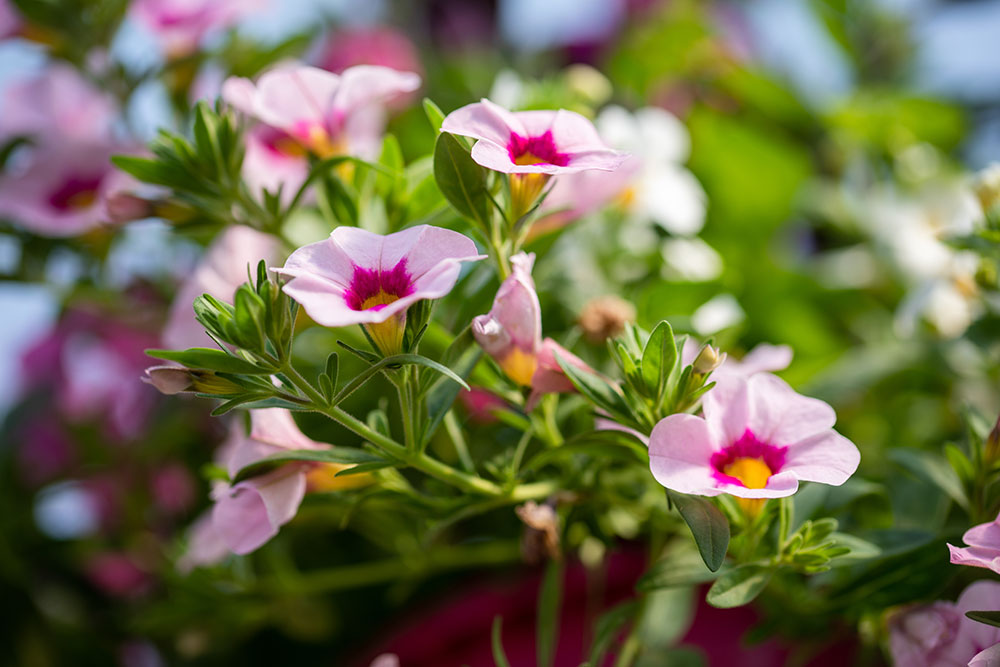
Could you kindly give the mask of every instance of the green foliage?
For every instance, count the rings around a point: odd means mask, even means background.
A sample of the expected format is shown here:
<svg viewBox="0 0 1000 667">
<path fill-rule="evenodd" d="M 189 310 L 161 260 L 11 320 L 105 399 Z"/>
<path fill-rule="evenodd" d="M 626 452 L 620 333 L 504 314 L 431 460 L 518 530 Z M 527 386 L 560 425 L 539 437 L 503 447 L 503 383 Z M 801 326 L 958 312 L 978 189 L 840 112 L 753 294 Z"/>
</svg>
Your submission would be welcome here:
<svg viewBox="0 0 1000 667">
<path fill-rule="evenodd" d="M 675 506 L 690 529 L 705 565 L 714 573 L 722 566 L 728 547 L 730 538 L 730 528 L 727 519 L 711 501 L 697 496 L 691 496 L 667 490 L 667 496 L 671 504 Z"/>
</svg>

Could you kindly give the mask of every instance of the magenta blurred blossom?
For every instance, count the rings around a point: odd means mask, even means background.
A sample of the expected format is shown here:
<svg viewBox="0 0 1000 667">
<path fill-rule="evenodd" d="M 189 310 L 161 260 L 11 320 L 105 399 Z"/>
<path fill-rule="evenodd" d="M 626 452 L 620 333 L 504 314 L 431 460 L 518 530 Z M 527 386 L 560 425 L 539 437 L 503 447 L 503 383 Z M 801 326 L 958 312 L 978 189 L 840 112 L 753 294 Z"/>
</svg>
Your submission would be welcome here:
<svg viewBox="0 0 1000 667">
<path fill-rule="evenodd" d="M 307 463 L 289 463 L 265 474 L 242 481 L 232 486 L 221 484 L 213 491 L 215 505 L 212 511 L 213 528 L 230 550 L 238 554 L 247 554 L 257 549 L 277 534 L 279 528 L 294 517 L 307 489 L 307 474 L 315 465 Z M 232 479 L 245 466 L 278 452 L 290 450 L 325 449 L 330 445 L 313 441 L 300 431 L 289 411 L 275 408 L 251 411 L 251 433 L 245 434 L 241 423 L 235 423 L 229 437 L 219 453 Z"/>
<path fill-rule="evenodd" d="M 833 430 L 836 417 L 832 408 L 822 401 L 800 395 L 778 377 L 765 373 L 760 373 L 747 377 L 723 374 L 702 401 L 704 417 L 682 414 L 668 416 L 655 426 L 650 436 L 650 467 L 653 475 L 663 486 L 684 493 L 709 496 L 725 493 L 744 498 L 766 498 L 787 496 L 796 492 L 800 481 L 812 481 L 839 486 L 853 474 L 860 462 L 860 453 L 854 444 Z"/>
<path fill-rule="evenodd" d="M 951 563 L 989 569 L 1000 575 L 1000 515 L 995 521 L 974 526 L 965 532 L 963 539 L 967 547 L 961 548 L 948 544 Z"/>
<path fill-rule="evenodd" d="M 480 387 L 473 387 L 469 390 L 460 391 L 458 398 L 472 422 L 479 424 L 488 424 L 498 422 L 497 418 L 494 414 L 494 410 L 501 410 L 509 407 L 508 403 L 499 396 L 490 391 Z"/>
<path fill-rule="evenodd" d="M 551 393 L 567 393 L 576 391 L 574 386 L 560 366 L 558 358 L 572 366 L 588 373 L 595 374 L 594 370 L 581 359 L 567 350 L 551 338 L 545 338 L 539 349 L 537 359 L 537 367 L 531 380 L 531 392 L 526 403 L 526 409 L 530 412 L 537 404 L 543 395 Z"/>
<path fill-rule="evenodd" d="M 512 112 L 484 99 L 453 111 L 445 119 L 441 129 L 452 134 L 470 137 L 477 140 L 472 150 L 472 158 L 481 165 L 496 171 L 512 174 L 567 174 L 587 170 L 613 171 L 623 164 L 628 155 L 610 149 L 602 141 L 592 123 L 580 114 L 568 110 Z"/>
<path fill-rule="evenodd" d="M 997 667 L 1000 663 L 1000 643 L 998 643 L 976 654 L 968 664 L 968 667 Z"/>
<path fill-rule="evenodd" d="M 193 306 L 195 298 L 206 293 L 224 302 L 231 302 L 235 291 L 254 272 L 259 261 L 263 260 L 269 264 L 278 260 L 280 256 L 280 244 L 275 237 L 245 226 L 233 225 L 226 228 L 209 246 L 196 269 L 180 288 L 170 308 L 168 319 L 162 334 L 163 345 L 172 349 L 186 349 L 192 347 L 215 347 L 215 343 L 204 331 L 203 327 L 195 320 Z"/>
<path fill-rule="evenodd" d="M 193 506 L 196 499 L 196 482 L 186 466 L 181 463 L 175 462 L 160 465 L 153 473 L 150 482 L 150 489 L 156 506 L 168 514 L 173 515 L 183 514 Z"/>
<path fill-rule="evenodd" d="M 0 109 L 0 137 L 29 136 L 37 144 L 53 144 L 61 147 L 67 142 L 81 142 L 92 144 L 109 140 L 117 114 L 117 106 L 113 98 L 86 80 L 70 65 L 52 64 L 34 76 L 14 82 L 5 90 Z"/>
<path fill-rule="evenodd" d="M 17 458 L 21 478 L 32 485 L 39 485 L 52 480 L 68 470 L 76 461 L 78 457 L 77 449 L 68 434 L 47 414 L 45 417 L 32 417 L 19 428 L 15 436 L 18 445 Z"/>
<path fill-rule="evenodd" d="M 0 217 L 5 217 L 37 235 L 52 237 L 65 237 L 79 235 L 99 227 L 110 220 L 106 205 L 107 197 L 121 190 L 124 183 L 131 179 L 111 165 L 110 156 L 127 151 L 123 148 L 104 143 L 95 144 L 70 142 L 45 145 L 33 149 L 9 171 L 0 176 Z"/>
<path fill-rule="evenodd" d="M 204 37 L 211 32 L 231 27 L 246 16 L 262 9 L 267 4 L 266 0 L 136 0 L 130 4 L 131 15 L 155 34 L 169 57 L 178 57 L 186 55 L 196 50 Z"/>
<path fill-rule="evenodd" d="M 85 566 L 86 573 L 88 578 L 94 586 L 109 596 L 127 598 L 135 597 L 147 592 L 152 584 L 152 579 L 148 573 L 138 565 L 135 559 L 127 553 L 110 551 L 97 554 L 89 558 Z"/>
<path fill-rule="evenodd" d="M 318 60 L 319 66 L 334 73 L 340 73 L 351 67 L 359 65 L 375 65 L 390 68 L 396 71 L 422 73 L 422 68 L 416 47 L 404 32 L 385 26 L 351 28 L 335 32 L 329 37 L 327 45 Z"/>
<path fill-rule="evenodd" d="M 222 96 L 227 103 L 243 113 L 283 133 L 321 158 L 344 154 L 367 158 L 376 156 L 380 146 L 384 124 L 384 105 L 401 95 L 415 91 L 420 85 L 420 77 L 416 74 L 373 65 L 360 65 L 348 69 L 339 75 L 319 68 L 304 66 L 284 66 L 265 72 L 255 84 L 248 79 L 231 76 L 223 85 Z"/>
<path fill-rule="evenodd" d="M 274 269 L 282 276 L 291 280 L 284 285 L 284 291 L 302 305 L 311 318 L 323 326 L 338 327 L 362 324 L 385 354 L 397 353 L 401 347 L 407 309 L 419 300 L 440 298 L 449 293 L 458 280 L 462 263 L 483 259 L 472 240 L 454 231 L 426 225 L 420 225 L 384 236 L 354 227 L 340 227 L 334 230 L 328 239 L 299 248 L 288 259 L 283 267 Z"/>
<path fill-rule="evenodd" d="M 535 258 L 534 253 L 527 254 L 522 252 L 510 258 L 511 273 L 502 283 L 496 295 L 489 313 L 475 317 L 472 322 L 473 335 L 483 350 L 493 358 L 510 379 L 522 386 L 531 386 L 537 366 L 537 356 L 542 344 L 541 308 L 531 273 Z"/>
<path fill-rule="evenodd" d="M 19 30 L 21 26 L 21 18 L 17 10 L 10 0 L 0 0 L 0 40 L 16 34 Z"/>
<path fill-rule="evenodd" d="M 894 665 L 898 667 L 962 667 L 973 664 L 991 665 L 984 661 L 991 655 L 981 656 L 982 650 L 1000 643 L 1000 628 L 973 621 L 965 616 L 965 612 L 977 610 L 992 610 L 1000 608 L 1000 583 L 991 581 L 977 581 L 966 588 L 956 603 L 939 601 L 931 604 L 911 607 L 899 612 L 889 620 L 889 645 Z M 969 662 L 978 658 L 979 663 Z"/>
</svg>

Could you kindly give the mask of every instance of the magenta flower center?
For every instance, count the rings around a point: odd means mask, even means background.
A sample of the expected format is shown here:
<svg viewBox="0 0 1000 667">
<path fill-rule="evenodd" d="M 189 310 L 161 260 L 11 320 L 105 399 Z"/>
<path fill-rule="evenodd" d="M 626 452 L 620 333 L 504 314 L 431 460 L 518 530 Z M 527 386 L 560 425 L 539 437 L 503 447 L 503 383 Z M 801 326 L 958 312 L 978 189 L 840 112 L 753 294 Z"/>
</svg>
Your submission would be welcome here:
<svg viewBox="0 0 1000 667">
<path fill-rule="evenodd" d="M 763 442 L 748 428 L 739 439 L 727 447 L 713 454 L 710 460 L 714 477 L 719 481 L 743 486 L 747 488 L 764 488 L 769 478 L 780 471 L 785 464 L 786 448 L 776 446 Z"/>
<path fill-rule="evenodd" d="M 357 311 L 366 310 L 379 310 L 405 296 L 413 293 L 413 281 L 406 267 L 406 258 L 402 258 L 395 266 L 388 270 L 376 269 L 368 269 L 355 265 L 350 285 L 345 295 L 347 305 L 352 309 Z"/>
<path fill-rule="evenodd" d="M 73 175 L 68 178 L 55 190 L 49 195 L 48 202 L 54 208 L 60 211 L 65 212 L 89 207 L 95 202 L 102 179 L 102 175 Z"/>
<path fill-rule="evenodd" d="M 512 133 L 508 142 L 507 149 L 511 160 L 518 165 L 525 165 L 548 164 L 559 166 L 566 166 L 569 161 L 569 155 L 559 152 L 554 142 L 551 129 L 538 137 L 522 137 L 516 133 Z"/>
</svg>

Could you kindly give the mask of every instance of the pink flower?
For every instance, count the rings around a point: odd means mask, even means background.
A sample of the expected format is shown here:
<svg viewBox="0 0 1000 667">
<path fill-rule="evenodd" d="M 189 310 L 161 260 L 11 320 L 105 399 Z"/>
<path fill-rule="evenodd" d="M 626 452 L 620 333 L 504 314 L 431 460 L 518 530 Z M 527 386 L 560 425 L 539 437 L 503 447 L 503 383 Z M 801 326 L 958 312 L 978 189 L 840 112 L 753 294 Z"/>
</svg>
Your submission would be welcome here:
<svg viewBox="0 0 1000 667">
<path fill-rule="evenodd" d="M 478 387 L 473 387 L 469 390 L 463 390 L 459 392 L 458 399 L 463 406 L 471 422 L 479 424 L 487 424 L 496 423 L 498 420 L 494 413 L 498 410 L 503 410 L 509 407 L 508 403 L 500 397 L 485 389 Z"/>
<path fill-rule="evenodd" d="M 363 65 L 350 68 L 339 75 L 318 68 L 303 66 L 277 68 L 263 74 L 256 85 L 247 79 L 234 77 L 223 83 L 222 98 L 238 110 L 281 132 L 320 157 L 345 154 L 372 158 L 378 151 L 384 124 L 384 104 L 400 95 L 416 90 L 420 84 L 420 77 L 414 73 L 397 71 L 384 67 Z"/>
<path fill-rule="evenodd" d="M 574 386 L 567 376 L 558 362 L 557 357 L 574 367 L 592 374 L 596 373 L 584 361 L 567 350 L 551 338 L 545 338 L 539 349 L 537 359 L 537 367 L 531 380 L 531 392 L 526 403 L 526 409 L 529 411 L 533 409 L 544 394 L 553 393 L 568 393 L 576 391 Z"/>
<path fill-rule="evenodd" d="M 790 365 L 793 355 L 793 350 L 788 345 L 774 345 L 766 343 L 760 343 L 748 352 L 739 360 L 727 355 L 721 366 L 714 371 L 713 378 L 717 378 L 724 374 L 735 374 L 747 377 L 760 372 L 777 372 L 785 369 Z M 687 365 L 693 364 L 701 348 L 696 341 L 689 337 L 685 341 L 681 355 L 682 364 Z"/>
<path fill-rule="evenodd" d="M 191 508 L 195 501 L 196 493 L 195 482 L 187 467 L 179 463 L 170 463 L 159 466 L 152 476 L 150 483 L 151 494 L 157 506 L 166 513 L 171 515 L 182 514 Z"/>
<path fill-rule="evenodd" d="M 216 502 L 212 512 L 212 523 L 217 534 L 230 550 L 238 554 L 250 553 L 264 544 L 277 534 L 279 528 L 294 517 L 306 491 L 308 472 L 314 467 L 308 463 L 292 463 L 283 465 L 268 473 L 242 481 L 232 486 L 220 485 L 212 492 Z M 241 424 L 235 425 L 220 453 L 232 478 L 245 466 L 273 454 L 286 450 L 324 449 L 330 445 L 315 442 L 303 434 L 296 425 L 289 411 L 276 408 L 251 411 L 251 431 L 249 436 L 245 435 Z"/>
<path fill-rule="evenodd" d="M 275 194 L 281 188 L 281 201 L 286 205 L 290 204 L 295 194 L 308 177 L 309 165 L 305 151 L 299 143 L 283 132 L 267 125 L 258 125 L 250 130 L 245 136 L 246 144 L 241 176 L 254 193 L 266 190 Z"/>
<path fill-rule="evenodd" d="M 837 486 L 843 483 L 855 472 L 861 456 L 856 446 L 832 429 L 836 419 L 833 408 L 822 401 L 797 394 L 785 382 L 770 374 L 758 373 L 747 378 L 725 373 L 703 399 L 704 418 L 682 413 L 668 416 L 655 426 L 650 437 L 650 465 L 652 474 L 662 486 L 684 493 L 708 496 L 726 493 L 743 498 L 767 498 L 787 496 L 796 492 L 800 481 L 813 481 Z"/>
<path fill-rule="evenodd" d="M 201 515 L 188 530 L 186 536 L 186 548 L 183 554 L 177 561 L 177 568 L 182 574 L 186 574 L 199 567 L 210 566 L 220 562 L 232 553 L 227 545 L 215 527 L 211 509 Z"/>
<path fill-rule="evenodd" d="M 1000 515 L 995 521 L 978 525 L 967 530 L 963 536 L 963 541 L 970 546 L 963 548 L 948 545 L 951 563 L 976 567 L 986 568 L 1000 574 Z"/>
<path fill-rule="evenodd" d="M 17 33 L 21 26 L 21 20 L 17 11 L 12 5 L 11 0 L 0 0 L 0 39 L 11 36 Z"/>
<path fill-rule="evenodd" d="M 85 567 L 87 575 L 93 585 L 109 596 L 118 597 L 135 597 L 147 592 L 152 584 L 151 576 L 137 564 L 136 559 L 127 553 L 119 552 L 104 552 L 91 557 Z"/>
<path fill-rule="evenodd" d="M 196 50 L 203 37 L 211 31 L 228 28 L 247 15 L 261 9 L 265 3 L 261 0 L 136 0 L 129 6 L 133 16 L 156 34 L 170 57 L 179 57 Z"/>
<path fill-rule="evenodd" d="M 1000 642 L 1000 629 L 965 617 L 967 611 L 997 609 L 1000 605 L 1000 582 L 978 581 L 966 588 L 956 603 L 941 602 L 909 608 L 889 619 L 890 649 L 894 665 L 901 667 L 962 667 L 973 664 L 987 666 L 989 653 L 982 657 L 983 647 L 993 647 Z M 979 663 L 969 662 L 978 658 Z"/>
<path fill-rule="evenodd" d="M 1000 642 L 976 654 L 968 664 L 968 667 L 997 667 L 1000 663 Z"/>
<path fill-rule="evenodd" d="M 478 164 L 493 170 L 510 174 L 565 174 L 588 170 L 615 171 L 628 156 L 610 149 L 603 143 L 592 123 L 580 114 L 568 110 L 511 112 L 483 98 L 479 103 L 469 104 L 450 113 L 444 120 L 442 131 L 478 139 L 472 150 L 472 157 Z"/>
<path fill-rule="evenodd" d="M 226 228 L 211 244 L 194 272 L 182 285 L 171 306 L 167 323 L 162 334 L 163 345 L 172 349 L 183 349 L 202 346 L 216 347 L 214 343 L 194 317 L 193 302 L 196 297 L 207 293 L 225 302 L 231 302 L 235 291 L 255 270 L 257 263 L 261 260 L 271 263 L 279 257 L 280 245 L 274 237 L 244 226 L 235 225 Z"/>
<path fill-rule="evenodd" d="M 384 236 L 353 227 L 339 227 L 332 232 L 329 239 L 308 245 L 295 251 L 277 272 L 290 280 L 283 288 L 286 293 L 300 303 L 313 320 L 327 327 L 341 327 L 356 324 L 363 325 L 384 354 L 393 354 L 401 350 L 406 310 L 418 300 L 439 298 L 451 291 L 458 279 L 462 262 L 476 261 L 486 256 L 479 254 L 473 241 L 459 233 L 427 225 L 420 225 Z"/>
<path fill-rule="evenodd" d="M 53 64 L 35 76 L 14 83 L 5 91 L 0 116 L 0 137 L 32 136 L 36 143 L 61 145 L 67 141 L 97 142 L 109 140 L 113 122 L 117 116 L 116 105 L 112 97 L 104 93 L 81 77 L 77 70 L 67 65 Z"/>
<path fill-rule="evenodd" d="M 512 271 L 499 288 L 489 313 L 474 318 L 472 324 L 473 335 L 481 346 L 513 381 L 522 386 L 530 386 L 537 367 L 537 355 L 542 344 L 541 331 L 541 308 L 531 274 L 535 258 L 534 253 L 528 254 L 521 252 L 510 259 Z"/>
<path fill-rule="evenodd" d="M 351 67 L 361 65 L 376 65 L 400 71 L 415 72 L 419 73 L 422 69 L 416 47 L 405 33 L 386 26 L 353 28 L 336 32 L 330 37 L 324 52 L 319 59 L 320 66 L 324 69 L 339 73 Z"/>
<path fill-rule="evenodd" d="M 124 176 L 110 165 L 110 156 L 122 151 L 108 144 L 71 143 L 67 145 L 55 144 L 40 147 L 31 151 L 21 168 L 0 175 L 0 218 L 7 218 L 35 234 L 50 237 L 65 237 L 78 235 L 96 228 L 109 219 L 106 209 L 105 197 L 113 191 Z"/>
</svg>

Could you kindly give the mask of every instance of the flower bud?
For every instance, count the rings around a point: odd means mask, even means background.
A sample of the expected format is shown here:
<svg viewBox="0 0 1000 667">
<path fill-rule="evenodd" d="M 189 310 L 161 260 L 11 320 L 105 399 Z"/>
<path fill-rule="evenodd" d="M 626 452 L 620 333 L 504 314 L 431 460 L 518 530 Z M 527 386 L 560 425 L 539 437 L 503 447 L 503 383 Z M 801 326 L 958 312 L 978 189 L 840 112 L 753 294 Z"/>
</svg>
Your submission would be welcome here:
<svg viewBox="0 0 1000 667">
<path fill-rule="evenodd" d="M 590 343 L 598 344 L 608 339 L 620 336 L 624 331 L 626 323 L 634 322 L 636 317 L 636 309 L 633 304 L 615 295 L 607 295 L 590 300 L 584 306 L 580 313 L 578 321 L 585 337 Z"/>
<path fill-rule="evenodd" d="M 711 345 L 705 345 L 699 352 L 693 363 L 693 372 L 698 374 L 705 375 L 719 368 L 725 360 L 726 356 L 725 353 L 720 353 L 719 349 Z"/>
<path fill-rule="evenodd" d="M 150 384 L 163 394 L 172 395 L 191 391 L 193 387 L 193 380 L 191 371 L 182 367 L 166 365 L 145 368 L 145 376 L 141 378 L 143 382 Z"/>
</svg>

